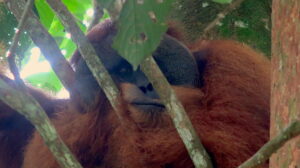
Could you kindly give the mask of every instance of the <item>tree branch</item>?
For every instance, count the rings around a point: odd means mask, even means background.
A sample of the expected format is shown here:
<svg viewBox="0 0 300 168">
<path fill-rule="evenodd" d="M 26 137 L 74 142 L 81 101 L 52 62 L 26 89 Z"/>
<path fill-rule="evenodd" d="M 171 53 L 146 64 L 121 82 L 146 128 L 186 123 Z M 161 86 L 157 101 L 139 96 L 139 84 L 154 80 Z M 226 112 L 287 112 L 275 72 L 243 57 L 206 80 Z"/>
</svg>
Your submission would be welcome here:
<svg viewBox="0 0 300 168">
<path fill-rule="evenodd" d="M 91 22 L 88 28 L 88 30 L 92 30 L 90 29 L 92 28 L 99 23 L 99 21 L 103 16 L 103 9 L 100 5 L 97 0 L 93 0 L 93 6 L 94 14 Z"/>
<path fill-rule="evenodd" d="M 149 80 L 153 85 L 167 109 L 176 129 L 185 145 L 186 149 L 187 149 L 192 160 L 196 168 L 212 168 L 212 164 L 210 158 L 205 149 L 201 143 L 199 138 L 193 126 L 182 105 L 176 96 L 170 85 L 159 68 L 152 56 L 145 59 L 141 64 L 141 69 L 145 74 Z M 114 16 L 113 19 L 115 22 L 118 17 L 122 8 L 123 3 L 118 4 L 115 0 L 115 3 L 109 7 L 110 14 Z"/>
<path fill-rule="evenodd" d="M 119 94 L 119 90 L 115 84 L 97 55 L 95 50 L 84 34 L 80 29 L 78 25 L 77 25 L 73 16 L 67 9 L 65 5 L 59 0 L 47 0 L 48 3 L 60 19 L 64 25 L 67 30 L 71 33 L 72 40 L 77 44 L 78 48 L 79 51 L 86 62 L 93 75 L 96 79 L 99 84 L 104 91 L 111 104 L 113 108 L 117 111 L 118 106 L 119 107 L 117 98 Z"/>
<path fill-rule="evenodd" d="M 9 65 L 11 73 L 13 74 L 16 82 L 20 87 L 25 87 L 25 85 L 23 81 L 20 77 L 19 71 L 15 61 L 15 54 L 19 40 L 21 34 L 25 26 L 24 26 L 29 12 L 32 7 L 34 0 L 28 0 L 28 1 L 23 12 L 20 20 L 11 45 L 7 55 Z"/>
<path fill-rule="evenodd" d="M 54 127 L 51 123 L 45 112 L 36 100 L 26 92 L 26 90 L 21 91 L 17 89 L 11 87 L 7 84 L 0 78 L 0 100 L 1 100 L 12 108 L 16 110 L 27 118 L 35 127 L 37 129 L 52 153 L 62 168 L 82 168 L 82 167 L 61 139 L 57 133 Z"/>
<path fill-rule="evenodd" d="M 65 5 L 59 0 L 47 0 L 48 3 L 55 12 L 62 22 L 67 30 L 71 33 L 72 40 L 78 45 L 78 49 L 98 83 L 103 90 L 106 96 L 110 102 L 116 114 L 119 119 L 121 124 L 127 129 L 127 134 L 131 136 L 127 136 L 133 145 L 134 150 L 138 151 L 139 150 L 134 144 L 135 140 L 133 139 L 139 136 L 139 129 L 136 124 L 130 121 L 125 113 L 118 109 L 121 105 L 118 99 L 119 94 L 119 90 L 115 84 L 99 58 L 100 56 L 97 55 L 95 50 L 84 34 L 80 29 L 76 23 L 73 16 L 67 9 Z M 141 159 L 138 163 L 140 167 L 144 167 L 144 168 L 148 167 Z M 131 135 L 135 134 L 136 136 Z"/>
<path fill-rule="evenodd" d="M 273 139 L 268 142 L 262 147 L 261 147 L 259 151 L 249 159 L 237 168 L 253 168 L 263 163 L 268 159 L 270 158 L 273 153 L 274 153 L 280 148 L 289 140 L 299 135 L 300 135 L 300 121 L 294 121 L 277 136 Z"/>
<path fill-rule="evenodd" d="M 65 5 L 59 0 L 47 0 L 48 3 L 55 12 L 62 22 L 67 30 L 71 33 L 72 40 L 77 44 L 79 52 L 80 52 L 83 58 L 86 62 L 93 75 L 104 92 L 109 101 L 116 113 L 121 123 L 135 131 L 139 130 L 135 124 L 127 120 L 126 114 L 124 114 L 117 109 L 121 106 L 118 98 L 119 94 L 119 90 L 110 76 L 100 59 L 101 56 L 98 56 L 94 48 L 88 40 L 87 38 L 77 25 L 73 16 L 67 9 Z"/>
<path fill-rule="evenodd" d="M 50 62 L 52 68 L 66 89 L 70 91 L 70 93 L 77 93 L 72 86 L 74 82 L 75 77 L 74 72 L 68 62 L 64 57 L 61 52 L 55 41 L 52 37 L 39 21 L 39 20 L 31 10 L 29 10 L 27 16 L 25 27 L 33 41 L 41 50 L 46 59 Z M 21 11 L 23 11 L 25 5 L 24 0 L 5 0 L 6 5 L 20 22 L 22 15 Z"/>
<path fill-rule="evenodd" d="M 142 62 L 141 67 L 142 70 L 148 78 L 164 103 L 171 117 L 175 127 L 185 145 L 186 149 L 187 149 L 192 160 L 196 168 L 212 168 L 212 164 L 209 156 L 201 142 L 194 128 L 181 103 L 177 98 L 175 93 L 159 68 L 152 56 L 147 58 Z"/>
</svg>

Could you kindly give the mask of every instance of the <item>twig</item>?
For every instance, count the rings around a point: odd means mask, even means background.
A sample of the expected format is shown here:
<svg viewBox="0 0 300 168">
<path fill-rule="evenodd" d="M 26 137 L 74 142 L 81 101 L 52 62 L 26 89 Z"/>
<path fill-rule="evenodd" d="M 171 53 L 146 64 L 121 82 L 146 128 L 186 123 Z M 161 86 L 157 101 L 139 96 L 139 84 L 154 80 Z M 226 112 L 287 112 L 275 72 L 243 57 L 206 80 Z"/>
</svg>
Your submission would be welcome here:
<svg viewBox="0 0 300 168">
<path fill-rule="evenodd" d="M 203 31 L 202 39 L 203 38 L 205 38 L 208 34 L 208 32 L 212 30 L 223 18 L 225 18 L 226 15 L 237 8 L 244 0 L 236 0 L 230 4 L 227 8 L 218 14 L 216 18 L 206 26 L 206 27 Z"/>
<path fill-rule="evenodd" d="M 31 10 L 29 10 L 26 21 L 25 28 L 29 34 L 33 41 L 41 50 L 46 59 L 50 62 L 52 68 L 66 89 L 70 91 L 70 93 L 77 93 L 72 86 L 74 83 L 74 79 L 75 77 L 74 72 L 69 64 L 62 54 L 60 50 L 52 36 L 48 32 L 41 24 L 38 19 Z M 19 21 L 21 20 L 22 12 L 25 5 L 24 0 L 5 0 L 5 2 L 8 7 Z"/>
<path fill-rule="evenodd" d="M 300 121 L 294 121 L 277 136 L 273 139 L 268 142 L 262 147 L 261 147 L 259 151 L 249 159 L 237 168 L 253 168 L 263 163 L 268 159 L 270 158 L 273 153 L 274 153 L 280 148 L 289 140 L 299 135 L 300 135 Z"/>
<path fill-rule="evenodd" d="M 35 127 L 39 132 L 52 153 L 53 153 L 59 164 L 63 168 L 82 168 L 82 167 L 61 139 L 57 133 L 54 127 L 51 123 L 45 112 L 36 100 L 31 96 L 25 92 L 22 92 L 11 87 L 7 84 L 0 78 L 0 99 L 8 105 L 26 117 Z"/>
<path fill-rule="evenodd" d="M 196 168 L 212 168 L 212 164 L 209 156 L 204 147 L 201 143 L 199 138 L 193 126 L 182 105 L 178 99 L 177 99 L 176 95 L 165 77 L 152 57 L 149 57 L 144 60 L 141 65 L 142 70 L 148 78 L 153 85 L 155 89 L 158 93 L 161 99 L 166 107 L 180 136 L 183 141 Z"/>
<path fill-rule="evenodd" d="M 99 4 L 97 0 L 93 0 L 93 6 L 94 14 L 91 22 L 88 28 L 88 30 L 92 30 L 90 29 L 93 28 L 97 23 L 98 25 L 99 21 L 103 16 L 103 9 Z"/>
<path fill-rule="evenodd" d="M 24 27 L 27 17 L 27 16 L 33 4 L 34 0 L 28 0 L 25 7 L 23 12 L 19 23 L 14 36 L 13 39 L 11 46 L 7 55 L 8 59 L 8 61 L 11 73 L 13 74 L 15 79 L 17 83 L 20 87 L 24 87 L 25 85 L 21 78 L 20 77 L 19 71 L 15 61 L 15 58 L 16 54 L 15 54 L 19 40 L 21 34 L 25 26 Z"/>
</svg>

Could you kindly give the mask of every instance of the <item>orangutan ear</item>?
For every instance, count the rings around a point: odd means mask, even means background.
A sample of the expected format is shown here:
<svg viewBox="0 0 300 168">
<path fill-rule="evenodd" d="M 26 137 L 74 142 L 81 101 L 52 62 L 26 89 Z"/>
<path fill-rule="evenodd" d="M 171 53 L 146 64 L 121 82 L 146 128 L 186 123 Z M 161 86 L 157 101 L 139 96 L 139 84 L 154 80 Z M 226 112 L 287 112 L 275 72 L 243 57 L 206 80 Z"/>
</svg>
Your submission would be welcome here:
<svg viewBox="0 0 300 168">
<path fill-rule="evenodd" d="M 158 48 L 153 54 L 155 60 L 171 85 L 196 87 L 199 76 L 199 73 L 197 68 L 197 64 L 192 54 L 186 46 L 182 43 L 176 39 L 168 35 L 165 35 Z"/>
<path fill-rule="evenodd" d="M 200 51 L 193 52 L 193 55 L 196 61 L 197 65 L 198 73 L 199 73 L 198 84 L 199 87 L 203 87 L 205 84 L 204 79 L 204 75 L 207 63 L 207 61 L 208 51 L 206 50 L 198 50 Z"/>
</svg>

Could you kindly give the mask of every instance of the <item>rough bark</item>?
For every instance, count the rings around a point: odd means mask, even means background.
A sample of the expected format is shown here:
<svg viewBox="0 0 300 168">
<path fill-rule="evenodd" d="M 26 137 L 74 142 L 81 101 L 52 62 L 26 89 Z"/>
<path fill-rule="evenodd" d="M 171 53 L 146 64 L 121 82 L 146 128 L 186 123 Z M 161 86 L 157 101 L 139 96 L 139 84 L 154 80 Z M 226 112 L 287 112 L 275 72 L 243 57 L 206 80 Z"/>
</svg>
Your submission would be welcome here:
<svg viewBox="0 0 300 168">
<path fill-rule="evenodd" d="M 281 130 L 294 120 L 300 120 L 300 0 L 273 0 L 272 11 L 273 9 L 272 18 L 273 22 L 272 39 L 272 65 L 271 110 L 271 138 L 276 136 Z M 270 163 L 270 167 L 275 168 L 293 168 L 300 167 L 300 138 L 299 136 L 286 144 L 271 157 Z"/>
<path fill-rule="evenodd" d="M 159 69 L 159 68 L 155 61 L 152 57 L 149 57 L 144 60 L 141 65 L 142 70 L 151 82 L 156 90 L 157 90 L 159 95 L 167 109 L 168 112 L 172 119 L 173 123 L 176 128 L 178 133 L 182 140 L 196 168 L 212 168 L 213 166 L 209 156 L 207 152 L 201 142 L 193 126 L 182 105 L 179 101 L 170 85 L 167 80 Z"/>
</svg>

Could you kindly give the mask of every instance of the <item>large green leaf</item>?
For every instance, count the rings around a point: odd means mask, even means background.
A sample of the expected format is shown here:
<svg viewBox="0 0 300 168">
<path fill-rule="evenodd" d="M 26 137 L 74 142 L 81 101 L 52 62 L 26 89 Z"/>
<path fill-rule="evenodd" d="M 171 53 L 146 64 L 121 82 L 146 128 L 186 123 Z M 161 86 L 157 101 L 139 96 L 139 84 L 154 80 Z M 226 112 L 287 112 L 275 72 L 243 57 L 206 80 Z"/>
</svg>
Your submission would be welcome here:
<svg viewBox="0 0 300 168">
<path fill-rule="evenodd" d="M 41 23 L 48 29 L 49 29 L 53 20 L 55 16 L 54 13 L 51 8 L 47 3 L 45 0 L 36 0 L 35 3 L 36 8 L 38 12 Z"/>
<path fill-rule="evenodd" d="M 118 24 L 118 33 L 115 39 L 113 46 L 122 56 L 136 68 L 141 62 L 144 59 L 148 56 L 150 56 L 160 43 L 161 37 L 167 29 L 167 25 L 165 24 L 165 20 L 166 16 L 171 8 L 172 0 L 157 1 L 153 0 L 146 0 L 142 1 L 132 0 L 127 0 L 121 12 Z"/>
</svg>

